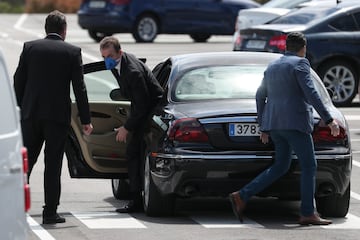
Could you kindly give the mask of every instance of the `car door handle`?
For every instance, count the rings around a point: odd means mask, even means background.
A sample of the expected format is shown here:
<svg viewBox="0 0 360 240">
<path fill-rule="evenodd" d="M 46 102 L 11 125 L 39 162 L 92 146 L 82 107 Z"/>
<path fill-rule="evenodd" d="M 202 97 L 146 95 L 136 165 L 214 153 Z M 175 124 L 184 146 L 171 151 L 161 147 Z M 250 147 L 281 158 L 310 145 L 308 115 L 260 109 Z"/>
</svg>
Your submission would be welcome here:
<svg viewBox="0 0 360 240">
<path fill-rule="evenodd" d="M 121 115 L 127 116 L 127 110 L 124 108 L 120 107 L 119 106 L 116 110 L 117 113 Z"/>
<path fill-rule="evenodd" d="M 22 168 L 22 166 L 20 165 L 13 165 L 15 166 L 10 167 L 10 172 L 11 174 L 15 174 L 21 172 Z"/>
</svg>

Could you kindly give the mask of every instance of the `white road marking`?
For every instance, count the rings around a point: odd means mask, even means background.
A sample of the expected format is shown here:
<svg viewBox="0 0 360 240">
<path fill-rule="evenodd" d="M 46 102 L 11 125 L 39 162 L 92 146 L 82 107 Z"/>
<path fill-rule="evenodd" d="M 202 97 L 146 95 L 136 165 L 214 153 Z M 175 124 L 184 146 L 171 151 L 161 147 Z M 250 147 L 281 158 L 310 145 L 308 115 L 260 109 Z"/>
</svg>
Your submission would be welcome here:
<svg viewBox="0 0 360 240">
<path fill-rule="evenodd" d="M 355 199 L 360 201 L 360 194 L 356 193 L 351 191 L 351 197 Z"/>
<path fill-rule="evenodd" d="M 331 224 L 326 226 L 322 226 L 322 228 L 331 229 L 360 229 L 360 218 L 356 216 L 349 213 L 345 218 L 340 218 L 330 219 L 334 222 Z"/>
<path fill-rule="evenodd" d="M 29 225 L 31 230 L 38 236 L 40 240 L 57 240 L 54 237 L 49 234 L 49 232 L 48 232 L 29 215 L 27 215 L 27 221 Z"/>
<path fill-rule="evenodd" d="M 82 52 L 82 56 L 90 60 L 95 62 L 103 60 L 103 59 L 99 57 L 93 56 L 84 52 Z M 100 56 L 100 53 L 99 54 Z"/>
<path fill-rule="evenodd" d="M 71 212 L 72 215 L 78 219 L 85 225 L 90 229 L 143 229 L 147 227 L 139 221 L 128 214 L 120 214 L 112 212 Z"/>
<path fill-rule="evenodd" d="M 359 167 L 360 167 L 360 162 L 353 160 L 352 162 L 354 166 Z"/>
<path fill-rule="evenodd" d="M 345 115 L 346 120 L 350 121 L 359 120 L 360 120 L 360 115 Z"/>
<path fill-rule="evenodd" d="M 261 225 L 251 220 L 252 219 L 244 218 L 244 223 L 241 223 L 236 219 L 234 215 L 225 215 L 216 213 L 216 217 L 213 212 L 208 214 L 204 213 L 205 214 L 194 215 L 196 216 L 191 216 L 189 217 L 202 226 L 206 228 L 263 228 L 265 227 Z"/>
<path fill-rule="evenodd" d="M 46 35 L 37 33 L 35 31 L 30 29 L 26 29 L 22 27 L 23 24 L 26 20 L 28 16 L 28 14 L 24 13 L 26 14 L 22 14 L 15 24 L 14 27 L 15 29 L 30 35 L 35 36 L 38 38 L 42 38 Z"/>
</svg>

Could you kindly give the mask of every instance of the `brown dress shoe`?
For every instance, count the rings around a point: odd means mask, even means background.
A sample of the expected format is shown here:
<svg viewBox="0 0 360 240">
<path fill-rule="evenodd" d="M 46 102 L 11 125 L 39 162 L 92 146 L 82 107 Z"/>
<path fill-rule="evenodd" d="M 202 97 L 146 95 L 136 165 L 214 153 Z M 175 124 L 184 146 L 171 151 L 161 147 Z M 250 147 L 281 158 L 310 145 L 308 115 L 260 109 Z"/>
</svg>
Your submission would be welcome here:
<svg viewBox="0 0 360 240">
<path fill-rule="evenodd" d="M 331 220 L 323 219 L 316 213 L 313 214 L 313 215 L 305 217 L 306 216 L 300 216 L 299 223 L 301 225 L 328 225 L 332 223 L 332 221 Z"/>
<path fill-rule="evenodd" d="M 245 208 L 246 203 L 241 198 L 239 194 L 240 193 L 235 192 L 230 194 L 229 195 L 229 199 L 231 203 L 233 212 L 236 217 L 237 217 L 240 222 L 243 222 L 243 212 Z"/>
</svg>

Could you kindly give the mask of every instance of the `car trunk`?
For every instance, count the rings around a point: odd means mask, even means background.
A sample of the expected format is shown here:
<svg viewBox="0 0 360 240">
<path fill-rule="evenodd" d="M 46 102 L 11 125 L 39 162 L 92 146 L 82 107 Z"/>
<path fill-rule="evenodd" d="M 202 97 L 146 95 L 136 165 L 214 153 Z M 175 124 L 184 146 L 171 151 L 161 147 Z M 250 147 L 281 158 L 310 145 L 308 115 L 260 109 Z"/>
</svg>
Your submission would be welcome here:
<svg viewBox="0 0 360 240">
<path fill-rule="evenodd" d="M 219 105 L 219 101 L 214 105 L 214 101 L 193 103 L 189 109 L 188 104 L 180 104 L 176 106 L 176 110 L 180 112 L 186 117 L 195 118 L 199 121 L 204 128 L 209 138 L 209 142 L 213 148 L 222 151 L 255 151 L 265 151 L 272 150 L 273 148 L 272 144 L 263 144 L 259 138 L 259 130 L 257 120 L 256 107 L 255 100 L 248 99 L 240 101 L 238 100 L 229 100 L 223 101 Z"/>
</svg>

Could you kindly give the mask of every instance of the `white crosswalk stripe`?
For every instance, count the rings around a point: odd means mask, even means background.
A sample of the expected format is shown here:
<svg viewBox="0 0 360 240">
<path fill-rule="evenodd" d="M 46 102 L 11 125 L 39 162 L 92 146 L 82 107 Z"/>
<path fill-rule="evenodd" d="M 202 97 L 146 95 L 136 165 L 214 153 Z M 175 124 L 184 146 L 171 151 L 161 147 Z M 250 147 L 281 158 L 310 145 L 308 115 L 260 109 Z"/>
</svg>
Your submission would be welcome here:
<svg viewBox="0 0 360 240">
<path fill-rule="evenodd" d="M 247 218 L 244 219 L 244 223 L 241 223 L 232 215 L 227 214 L 227 215 L 217 213 L 207 214 L 203 213 L 205 214 L 196 215 L 189 217 L 192 219 L 196 222 L 200 224 L 202 226 L 206 228 L 263 228 L 263 226 Z"/>
<path fill-rule="evenodd" d="M 120 214 L 112 212 L 71 212 L 71 214 L 82 222 L 86 226 L 91 229 L 122 229 L 147 228 L 146 226 L 132 216 L 128 214 Z"/>
</svg>

